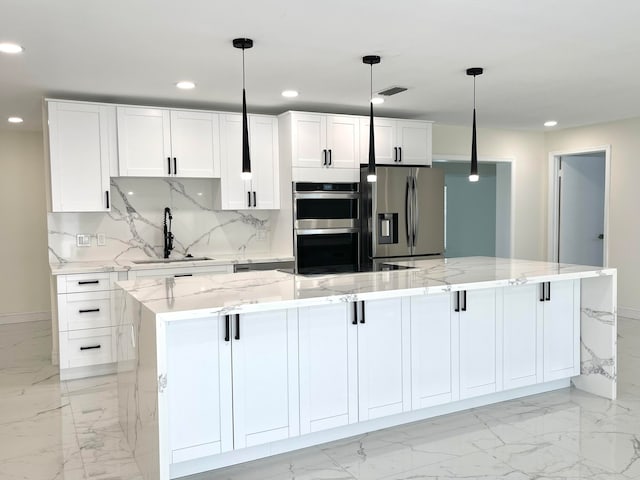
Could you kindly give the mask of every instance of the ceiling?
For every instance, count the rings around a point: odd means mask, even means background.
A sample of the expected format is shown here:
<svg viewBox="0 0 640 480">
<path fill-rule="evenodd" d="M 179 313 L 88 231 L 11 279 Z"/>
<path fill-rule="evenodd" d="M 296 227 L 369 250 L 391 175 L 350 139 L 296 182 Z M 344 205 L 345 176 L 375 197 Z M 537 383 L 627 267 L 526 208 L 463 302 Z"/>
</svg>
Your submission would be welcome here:
<svg viewBox="0 0 640 480">
<path fill-rule="evenodd" d="M 376 115 L 429 119 L 443 124 L 470 125 L 474 81 L 464 73 L 467 67 L 485 67 L 485 74 L 477 78 L 478 126 L 542 131 L 544 120 L 558 120 L 558 128 L 603 122 L 640 115 L 638 81 L 640 70 L 640 3 L 636 0 L 384 0 L 260 0 L 230 1 L 200 0 L 0 0 L 0 40 L 20 43 L 26 50 L 20 55 L 0 54 L 0 129 L 41 130 L 41 102 L 42 96 L 174 106 L 239 110 L 241 98 L 241 53 L 230 45 L 233 38 L 247 35 L 255 41 L 254 48 L 246 52 L 247 96 L 250 113 L 280 113 L 289 109 L 366 114 L 368 109 L 370 70 L 360 59 L 365 54 L 381 55 L 382 63 L 374 67 L 374 91 L 401 84 L 409 89 L 376 107 Z M 186 79 L 197 82 L 196 90 L 178 91 L 174 83 Z M 288 87 L 301 91 L 298 99 L 284 99 L 279 93 Z M 13 115 L 23 116 L 25 124 L 9 125 L 6 118 Z"/>
</svg>

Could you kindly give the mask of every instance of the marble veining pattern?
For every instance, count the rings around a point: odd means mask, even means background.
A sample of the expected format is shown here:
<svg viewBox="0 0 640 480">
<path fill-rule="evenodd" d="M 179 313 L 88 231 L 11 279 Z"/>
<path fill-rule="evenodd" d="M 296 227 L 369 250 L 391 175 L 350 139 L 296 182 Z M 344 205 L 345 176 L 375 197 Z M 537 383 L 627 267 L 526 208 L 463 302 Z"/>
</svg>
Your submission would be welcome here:
<svg viewBox="0 0 640 480">
<path fill-rule="evenodd" d="M 265 459 L 192 476 L 189 480 L 439 480 L 467 479 L 544 480 L 627 480 L 640 479 L 640 320 L 619 319 L 619 398 L 613 401 L 570 388 L 509 401 L 383 430 Z M 0 326 L 0 478 L 6 480 L 137 480 L 141 478 L 118 422 L 116 382 L 115 375 L 63 382 L 59 381 L 56 368 L 49 365 L 50 321 Z"/>
</svg>

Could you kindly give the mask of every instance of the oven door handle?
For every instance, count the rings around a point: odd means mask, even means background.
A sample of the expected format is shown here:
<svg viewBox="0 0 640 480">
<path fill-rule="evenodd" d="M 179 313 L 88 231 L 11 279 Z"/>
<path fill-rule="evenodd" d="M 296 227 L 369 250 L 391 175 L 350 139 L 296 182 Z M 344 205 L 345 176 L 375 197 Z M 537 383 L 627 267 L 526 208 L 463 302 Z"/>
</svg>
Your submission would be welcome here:
<svg viewBox="0 0 640 480">
<path fill-rule="evenodd" d="M 295 229 L 295 235 L 308 235 L 331 234 L 357 233 L 361 231 L 357 228 L 335 228 L 327 229 L 322 228 L 318 229 Z"/>
</svg>

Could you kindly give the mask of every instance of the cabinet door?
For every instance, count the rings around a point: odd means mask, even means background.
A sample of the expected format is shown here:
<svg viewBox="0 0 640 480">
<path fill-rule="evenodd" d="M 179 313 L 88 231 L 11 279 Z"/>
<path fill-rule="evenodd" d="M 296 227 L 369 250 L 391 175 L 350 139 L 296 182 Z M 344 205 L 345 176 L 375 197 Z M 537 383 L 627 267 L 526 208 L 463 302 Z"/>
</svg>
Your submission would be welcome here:
<svg viewBox="0 0 640 480">
<path fill-rule="evenodd" d="M 466 302 L 463 301 L 464 293 L 460 292 L 459 334 L 460 364 L 460 398 L 463 399 L 495 392 L 497 381 L 497 371 L 495 294 L 494 288 L 484 290 L 472 290 L 466 291 Z"/>
<path fill-rule="evenodd" d="M 577 375 L 579 375 L 580 371 L 579 351 L 580 327 L 579 322 L 580 288 L 579 281 L 570 280 L 550 282 L 550 291 L 544 304 L 544 382 Z"/>
<path fill-rule="evenodd" d="M 400 413 L 410 409 L 409 357 L 409 335 L 408 318 L 402 319 L 402 299 L 387 299 L 385 300 L 372 300 L 364 303 L 364 317 L 360 318 L 358 329 L 359 415 L 359 421 Z"/>
<path fill-rule="evenodd" d="M 503 367 L 504 389 L 521 387 L 537 383 L 542 380 L 542 373 L 539 366 L 542 355 L 542 310 L 543 304 L 540 300 L 540 293 L 541 285 L 536 284 L 512 286 L 503 289 L 503 346 L 504 350 L 503 359 Z"/>
<path fill-rule="evenodd" d="M 280 209 L 280 195 L 278 149 L 278 134 L 277 119 L 274 117 L 250 116 L 250 139 L 252 176 L 251 185 L 253 206 L 258 209 Z"/>
<path fill-rule="evenodd" d="M 346 116 L 327 116 L 326 121 L 327 147 L 329 151 L 328 156 L 328 167 L 342 169 L 359 169 L 359 118 Z"/>
<path fill-rule="evenodd" d="M 342 304 L 303 308 L 298 309 L 299 335 L 300 433 L 305 434 L 358 422 L 357 365 L 357 326 L 352 323 L 354 316 L 351 302 Z"/>
<path fill-rule="evenodd" d="M 221 179 L 220 183 L 221 193 L 221 208 L 224 210 L 241 210 L 250 208 L 252 200 L 250 193 L 252 188 L 251 181 L 246 179 L 246 181 L 241 178 L 242 166 L 242 116 L 239 114 L 226 114 L 221 116 L 220 122 L 221 140 Z"/>
<path fill-rule="evenodd" d="M 291 115 L 292 149 L 292 167 L 301 167 L 322 168 L 324 163 L 324 157 L 323 152 L 326 148 L 326 139 L 327 133 L 326 116 L 319 114 L 303 114 L 295 113 Z"/>
<path fill-rule="evenodd" d="M 172 457 L 171 463 L 179 462 L 232 450 L 233 446 L 231 374 L 231 343 L 225 340 L 225 316 L 175 322 L 170 322 L 167 327 L 167 396 L 169 419 L 169 440 Z"/>
<path fill-rule="evenodd" d="M 219 115 L 215 113 L 191 111 L 170 111 L 171 123 L 171 145 L 172 155 L 175 159 L 173 174 L 179 177 L 195 177 L 212 178 L 220 176 L 220 144 Z"/>
<path fill-rule="evenodd" d="M 137 107 L 117 107 L 118 145 L 120 176 L 161 177 L 171 175 L 173 170 L 173 162 L 171 158 L 170 117 L 169 110 Z"/>
<path fill-rule="evenodd" d="M 93 104 L 53 102 L 48 102 L 49 140 L 49 147 L 51 170 L 52 212 L 76 212 L 109 211 L 110 173 L 110 162 L 115 162 L 115 107 Z"/>
<path fill-rule="evenodd" d="M 397 125 L 398 147 L 401 148 L 399 155 L 401 164 L 414 165 L 432 165 L 432 155 L 431 134 L 432 128 L 431 124 L 427 122 L 398 120 Z"/>
<path fill-rule="evenodd" d="M 411 307 L 410 311 L 411 319 L 411 374 L 412 409 L 418 409 L 449 402 L 454 400 L 452 370 L 452 330 L 453 324 L 451 320 L 451 294 L 446 294 L 439 295 L 410 297 Z"/>
<path fill-rule="evenodd" d="M 374 117 L 374 132 L 376 164 L 396 164 L 397 154 L 396 127 L 396 121 L 394 120 Z M 369 151 L 369 124 L 370 126 L 369 118 L 360 118 L 360 164 L 367 164 Z"/>
<path fill-rule="evenodd" d="M 271 442 L 299 435 L 298 366 L 297 324 L 296 311 L 276 311 L 244 314 L 240 316 L 238 323 L 234 322 L 234 333 L 232 350 L 234 442 L 234 448 L 238 449 Z"/>
</svg>

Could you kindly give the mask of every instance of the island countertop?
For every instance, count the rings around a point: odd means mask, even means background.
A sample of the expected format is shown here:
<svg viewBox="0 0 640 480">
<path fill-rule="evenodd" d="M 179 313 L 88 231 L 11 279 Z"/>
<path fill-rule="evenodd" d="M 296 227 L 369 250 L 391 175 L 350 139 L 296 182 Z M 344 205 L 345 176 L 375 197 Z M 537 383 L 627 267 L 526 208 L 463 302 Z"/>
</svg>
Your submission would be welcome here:
<svg viewBox="0 0 640 480">
<path fill-rule="evenodd" d="M 480 288 L 500 287 L 530 283 L 615 275 L 616 269 L 526 260 L 488 257 L 462 257 L 458 258 L 388 262 L 413 267 L 405 270 L 364 273 L 303 276 L 277 271 L 265 271 L 164 279 L 148 278 L 118 282 L 119 286 L 152 312 L 158 320 L 176 320 L 214 314 L 241 313 L 287 308 L 295 308 L 329 303 L 388 298 L 410 295 L 432 294 Z"/>
</svg>

